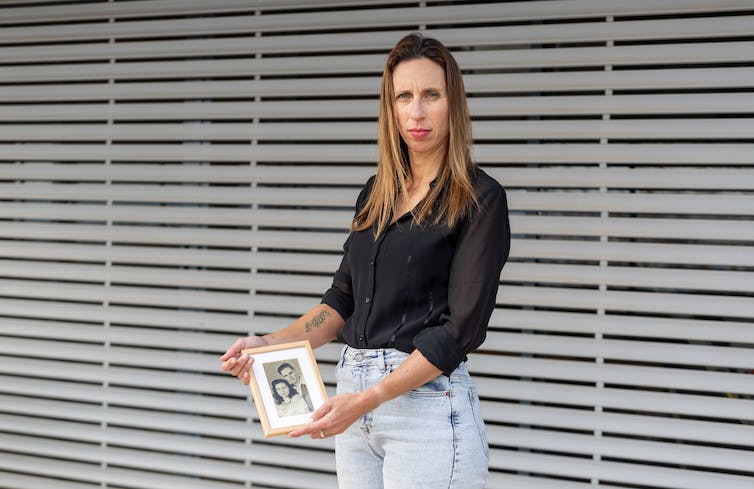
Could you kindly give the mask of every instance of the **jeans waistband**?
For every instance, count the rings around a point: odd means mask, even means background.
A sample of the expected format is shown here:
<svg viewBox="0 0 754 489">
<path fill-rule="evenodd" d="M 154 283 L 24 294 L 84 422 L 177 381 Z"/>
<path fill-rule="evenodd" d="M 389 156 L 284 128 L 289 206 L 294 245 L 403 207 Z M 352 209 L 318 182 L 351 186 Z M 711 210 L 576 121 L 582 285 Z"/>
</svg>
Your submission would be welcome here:
<svg viewBox="0 0 754 489">
<path fill-rule="evenodd" d="M 409 354 L 393 348 L 363 349 L 354 348 L 346 345 L 342 351 L 340 365 L 363 366 L 375 366 L 384 369 L 387 367 L 399 364 L 407 358 Z"/>
<path fill-rule="evenodd" d="M 354 348 L 346 345 L 343 348 L 338 366 L 371 366 L 378 367 L 383 370 L 401 364 L 410 354 L 393 348 L 365 349 Z M 458 377 L 469 377 L 469 375 L 466 362 L 462 362 L 451 374 L 451 378 Z"/>
</svg>

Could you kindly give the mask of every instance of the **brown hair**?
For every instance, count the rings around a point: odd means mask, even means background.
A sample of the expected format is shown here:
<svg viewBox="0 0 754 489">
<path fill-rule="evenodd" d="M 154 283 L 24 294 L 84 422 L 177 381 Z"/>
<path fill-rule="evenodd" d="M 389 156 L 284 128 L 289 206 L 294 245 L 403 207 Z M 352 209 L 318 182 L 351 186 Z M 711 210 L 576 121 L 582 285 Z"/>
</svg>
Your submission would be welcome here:
<svg viewBox="0 0 754 489">
<path fill-rule="evenodd" d="M 417 34 L 410 34 L 401 39 L 388 55 L 381 82 L 378 141 L 379 157 L 377 172 L 371 191 L 364 205 L 353 220 L 352 230 L 359 231 L 376 226 L 375 237 L 380 235 L 388 225 L 399 195 L 406 192 L 405 182 L 411 172 L 407 146 L 400 135 L 394 108 L 394 90 L 392 76 L 397 65 L 404 61 L 423 58 L 434 62 L 444 69 L 448 101 L 449 133 L 445 160 L 441 166 L 435 183 L 414 214 L 414 219 L 419 223 L 434 215 L 434 223 L 444 222 L 450 228 L 466 216 L 476 201 L 473 182 L 476 166 L 471 155 L 472 140 L 470 120 L 461 72 L 451 53 L 437 40 Z"/>
</svg>

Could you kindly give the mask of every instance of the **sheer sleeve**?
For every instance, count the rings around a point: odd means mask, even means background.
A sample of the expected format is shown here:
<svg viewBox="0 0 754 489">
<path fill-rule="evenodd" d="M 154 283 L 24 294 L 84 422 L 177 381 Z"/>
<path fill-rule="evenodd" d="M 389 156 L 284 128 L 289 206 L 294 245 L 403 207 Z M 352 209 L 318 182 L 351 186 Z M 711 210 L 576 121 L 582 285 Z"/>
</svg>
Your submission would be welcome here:
<svg viewBox="0 0 754 489">
<path fill-rule="evenodd" d="M 495 306 L 500 274 L 509 253 L 510 243 L 510 232 L 507 202 L 504 189 L 495 181 L 484 175 L 492 183 L 479 190 L 479 205 L 463 224 L 458 236 L 449 277 L 448 304 L 449 313 L 441 316 L 439 325 L 423 329 L 414 339 L 414 346 L 434 365 L 448 375 L 466 358 L 467 354 L 479 347 L 485 339 L 488 322 Z"/>
</svg>

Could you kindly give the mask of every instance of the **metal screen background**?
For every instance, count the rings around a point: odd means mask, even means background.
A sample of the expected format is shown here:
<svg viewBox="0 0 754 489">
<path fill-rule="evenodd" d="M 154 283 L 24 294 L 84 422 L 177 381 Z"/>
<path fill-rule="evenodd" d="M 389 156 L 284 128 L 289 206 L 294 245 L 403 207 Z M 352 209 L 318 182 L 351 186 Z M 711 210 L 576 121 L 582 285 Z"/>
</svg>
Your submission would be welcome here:
<svg viewBox="0 0 754 489">
<path fill-rule="evenodd" d="M 491 445 L 490 489 L 660 488 L 664 489 L 754 488 L 754 222 L 754 1 L 560 0 L 530 2 L 298 0 L 7 1 L 0 3 L 0 488 L 142 488 L 335 488 L 333 441 L 264 439 L 246 389 L 219 371 L 218 356 L 236 336 L 275 330 L 319 300 L 335 270 L 359 187 L 374 171 L 378 80 L 386 52 L 405 33 L 423 29 L 453 49 L 466 77 L 478 162 L 508 189 L 514 238 L 485 345 L 469 361 L 479 386 Z M 316 352 L 331 393 L 339 345 L 331 344 Z"/>
</svg>

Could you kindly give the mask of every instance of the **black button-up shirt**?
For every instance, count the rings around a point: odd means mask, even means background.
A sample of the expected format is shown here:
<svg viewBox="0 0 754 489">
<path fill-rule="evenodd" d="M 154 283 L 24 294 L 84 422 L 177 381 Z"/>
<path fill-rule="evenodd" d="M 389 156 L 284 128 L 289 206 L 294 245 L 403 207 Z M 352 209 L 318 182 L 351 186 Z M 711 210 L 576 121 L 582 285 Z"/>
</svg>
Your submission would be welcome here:
<svg viewBox="0 0 754 489">
<path fill-rule="evenodd" d="M 346 320 L 339 337 L 348 345 L 357 348 L 393 348 L 410 353 L 416 348 L 434 365 L 448 375 L 474 350 L 484 342 L 488 322 L 494 308 L 501 270 L 509 253 L 510 235 L 506 195 L 499 183 L 482 171 L 478 170 L 475 186 L 479 203 L 468 216 L 452 228 L 429 221 L 418 225 L 408 212 L 394 222 L 375 240 L 373 230 L 352 232 L 344 245 L 344 255 L 331 287 L 323 297 L 322 302 L 334 308 Z M 373 176 L 360 193 L 356 206 L 357 213 L 364 204 L 373 183 Z"/>
</svg>

